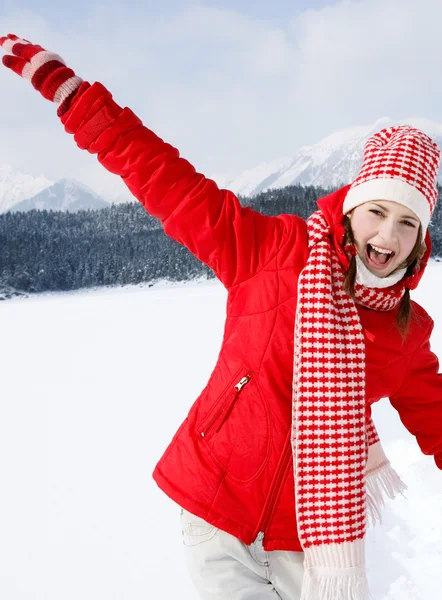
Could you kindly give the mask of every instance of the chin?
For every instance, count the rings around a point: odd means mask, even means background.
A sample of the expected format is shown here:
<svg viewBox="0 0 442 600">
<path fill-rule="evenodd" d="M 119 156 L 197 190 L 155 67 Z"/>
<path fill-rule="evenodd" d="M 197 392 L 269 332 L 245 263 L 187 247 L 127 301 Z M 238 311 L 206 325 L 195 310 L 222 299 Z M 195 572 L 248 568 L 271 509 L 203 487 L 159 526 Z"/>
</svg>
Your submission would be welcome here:
<svg viewBox="0 0 442 600">
<path fill-rule="evenodd" d="M 369 270 L 375 275 L 378 277 L 383 278 L 387 277 L 391 275 L 401 268 L 403 268 L 403 263 L 392 266 L 390 264 L 389 269 L 384 270 L 380 270 L 374 269 L 373 268 L 366 265 Z"/>
<path fill-rule="evenodd" d="M 388 265 L 388 268 L 383 269 L 379 269 L 375 268 L 370 264 L 366 264 L 369 262 L 368 261 L 365 256 L 363 260 L 362 257 L 360 257 L 366 268 L 374 275 L 380 278 L 384 278 L 387 277 L 395 272 L 400 266 L 401 265 Z"/>
<path fill-rule="evenodd" d="M 380 278 L 384 278 L 387 277 L 393 273 L 396 269 L 394 269 L 387 271 L 378 271 L 371 268 L 369 268 L 370 272 Z"/>
</svg>

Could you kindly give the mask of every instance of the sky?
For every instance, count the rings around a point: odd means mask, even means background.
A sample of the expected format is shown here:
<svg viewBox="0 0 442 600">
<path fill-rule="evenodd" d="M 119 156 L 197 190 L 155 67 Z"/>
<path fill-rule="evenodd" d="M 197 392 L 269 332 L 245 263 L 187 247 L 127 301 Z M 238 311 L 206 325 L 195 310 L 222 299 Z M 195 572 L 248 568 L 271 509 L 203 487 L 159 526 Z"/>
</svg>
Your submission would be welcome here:
<svg viewBox="0 0 442 600">
<path fill-rule="evenodd" d="M 0 3 L 0 34 L 13 32 L 60 54 L 79 76 L 91 82 L 99 80 L 109 88 L 118 103 L 133 109 L 148 127 L 180 150 L 205 175 L 237 174 L 262 162 L 293 155 L 301 146 L 313 144 L 336 130 L 369 124 L 384 116 L 400 119 L 417 116 L 442 123 L 442 91 L 437 76 L 442 70 L 442 3 L 438 0 L 368 0 L 337 2 L 283 0 L 234 2 L 171 0 L 145 2 L 125 1 L 59 3 L 10 0 Z M 53 180 L 72 176 L 99 191 L 116 187 L 115 177 L 106 174 L 93 158 L 79 151 L 56 119 L 55 106 L 40 97 L 29 84 L 4 68 L 0 69 L 0 164 L 5 163 L 32 175 L 44 175 Z"/>
</svg>

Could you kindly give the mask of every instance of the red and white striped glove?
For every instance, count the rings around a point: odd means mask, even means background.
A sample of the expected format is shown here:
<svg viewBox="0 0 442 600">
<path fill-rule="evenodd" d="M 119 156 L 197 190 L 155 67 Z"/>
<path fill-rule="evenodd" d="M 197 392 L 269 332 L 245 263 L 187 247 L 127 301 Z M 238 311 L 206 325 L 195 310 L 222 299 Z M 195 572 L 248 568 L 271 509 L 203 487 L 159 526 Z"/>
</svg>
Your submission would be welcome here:
<svg viewBox="0 0 442 600">
<path fill-rule="evenodd" d="M 83 80 L 76 75 L 72 69 L 68 68 L 62 58 L 56 54 L 48 51 L 38 45 L 34 45 L 27 40 L 19 38 L 15 35 L 9 34 L 4 37 L 0 37 L 0 47 L 13 54 L 3 56 L 2 61 L 4 65 L 30 82 L 46 99 L 59 104 L 57 112 L 59 117 L 68 110 L 71 102 Z"/>
</svg>

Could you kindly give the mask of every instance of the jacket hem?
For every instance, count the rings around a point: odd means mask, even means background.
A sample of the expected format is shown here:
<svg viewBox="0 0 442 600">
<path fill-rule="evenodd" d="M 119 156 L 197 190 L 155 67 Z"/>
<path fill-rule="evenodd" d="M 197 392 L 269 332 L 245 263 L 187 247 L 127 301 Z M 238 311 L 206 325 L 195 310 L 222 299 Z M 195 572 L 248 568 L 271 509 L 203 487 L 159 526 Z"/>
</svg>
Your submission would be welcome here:
<svg viewBox="0 0 442 600">
<path fill-rule="evenodd" d="M 190 498 L 165 477 L 157 465 L 152 475 L 159 488 L 172 500 L 187 511 L 205 520 L 210 524 L 235 537 L 248 546 L 253 543 L 256 537 L 254 531 L 246 528 L 242 525 L 215 512 L 210 508 Z M 299 540 L 295 539 L 282 540 L 272 539 L 267 541 L 264 534 L 263 546 L 265 550 L 302 551 Z"/>
<path fill-rule="evenodd" d="M 282 540 L 278 539 L 271 539 L 266 541 L 266 538 L 264 534 L 263 547 L 265 551 L 286 551 L 303 552 L 303 549 L 299 540 L 297 539 Z"/>
<path fill-rule="evenodd" d="M 157 465 L 152 475 L 159 488 L 171 499 L 187 511 L 203 519 L 212 525 L 232 535 L 237 538 L 245 544 L 249 545 L 254 541 L 255 537 L 253 532 L 242 525 L 215 512 L 210 508 L 196 501 L 185 494 L 164 476 Z"/>
</svg>

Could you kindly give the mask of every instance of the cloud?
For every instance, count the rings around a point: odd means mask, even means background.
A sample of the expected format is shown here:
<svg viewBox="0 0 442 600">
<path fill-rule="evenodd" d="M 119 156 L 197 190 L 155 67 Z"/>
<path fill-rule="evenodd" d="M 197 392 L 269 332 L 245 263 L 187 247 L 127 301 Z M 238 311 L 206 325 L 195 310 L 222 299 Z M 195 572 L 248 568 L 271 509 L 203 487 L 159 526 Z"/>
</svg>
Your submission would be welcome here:
<svg viewBox="0 0 442 600">
<path fill-rule="evenodd" d="M 9 22 L 5 30 L 12 30 L 57 52 L 82 76 L 92 80 L 99 79 L 112 90 L 117 101 L 134 109 L 146 123 L 177 146 L 196 163 L 200 156 L 209 158 L 202 162 L 202 169 L 226 168 L 256 160 L 251 154 L 250 146 L 262 141 L 258 126 L 262 118 L 263 100 L 269 93 L 266 82 L 274 86 L 275 78 L 283 81 L 290 71 L 291 49 L 286 33 L 257 19 L 249 18 L 233 11 L 197 6 L 191 6 L 166 19 L 160 15 L 150 19 L 145 15 L 127 12 L 120 4 L 120 13 L 101 7 L 91 8 L 83 27 L 56 30 L 40 16 L 29 13 L 17 13 L 0 23 Z M 0 83 L 10 91 L 9 102 L 0 98 L 0 109 L 9 114 L 9 121 L 21 139 L 26 138 L 26 149 L 19 153 L 17 138 L 0 149 L 0 160 L 5 161 L 5 147 L 12 161 L 39 171 L 48 159 L 47 175 L 53 178 L 69 169 L 72 176 L 86 175 L 90 186 L 93 168 L 84 166 L 84 160 L 77 158 L 70 151 L 66 161 L 55 148 L 66 147 L 66 142 L 53 143 L 59 136 L 58 128 L 52 120 L 53 107 L 42 107 L 40 98 L 32 98 L 33 90 L 24 88 L 25 83 L 4 70 L 0 74 Z M 39 137 L 46 147 L 43 153 L 41 146 L 37 157 L 36 148 Z M 234 134 L 239 134 L 239 139 L 234 142 Z"/>
<path fill-rule="evenodd" d="M 99 80 L 109 87 L 118 103 L 131 107 L 149 127 L 173 144 L 203 172 L 240 171 L 263 161 L 292 154 L 303 144 L 313 143 L 337 129 L 374 121 L 385 114 L 397 119 L 414 113 L 442 123 L 441 98 L 437 78 L 442 65 L 441 41 L 437 31 L 442 15 L 442 5 L 435 1 L 364 0 L 359 2 L 342 2 L 319 9 L 300 12 L 287 22 L 261 19 L 242 12 L 183 2 L 176 11 L 148 13 L 144 7 L 119 4 L 91 5 L 73 20 L 55 24 L 32 12 L 16 12 L 0 17 L 2 31 L 14 31 L 61 54 L 79 75 L 91 81 Z M 31 173 L 42 173 L 53 179 L 64 176 L 76 177 L 92 187 L 104 189 L 114 187 L 114 178 L 105 175 L 94 159 L 79 151 L 62 131 L 55 114 L 55 107 L 37 97 L 30 86 L 4 69 L 0 69 L 0 116 L 0 162 L 10 162 Z"/>
<path fill-rule="evenodd" d="M 307 105 L 318 111 L 325 106 L 327 118 L 337 114 L 341 123 L 350 125 L 363 121 L 369 121 L 386 114 L 399 117 L 408 113 L 419 113 L 437 120 L 441 120 L 440 103 L 442 93 L 436 90 L 436 75 L 442 64 L 442 42 L 438 30 L 442 15 L 442 4 L 429 0 L 418 3 L 408 0 L 372 0 L 364 2 L 345 2 L 319 10 L 306 11 L 290 24 L 290 29 L 298 40 L 298 98 L 301 89 L 307 90 Z M 430 90 L 438 95 L 431 97 L 427 94 Z"/>
</svg>

